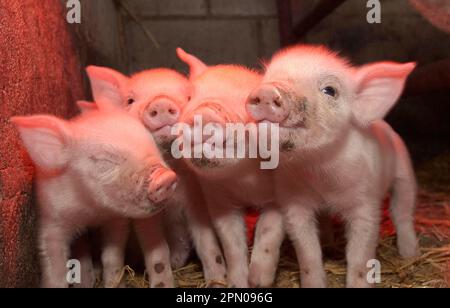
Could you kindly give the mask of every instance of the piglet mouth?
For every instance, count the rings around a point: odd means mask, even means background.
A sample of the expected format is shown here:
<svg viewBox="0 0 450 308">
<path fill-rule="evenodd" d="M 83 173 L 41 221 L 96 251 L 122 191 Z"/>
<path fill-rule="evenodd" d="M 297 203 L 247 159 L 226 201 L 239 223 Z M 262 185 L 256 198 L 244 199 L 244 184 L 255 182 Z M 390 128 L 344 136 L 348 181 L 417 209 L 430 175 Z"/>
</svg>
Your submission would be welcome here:
<svg viewBox="0 0 450 308">
<path fill-rule="evenodd" d="M 171 132 L 173 125 L 165 125 L 157 129 L 152 131 L 152 135 L 153 135 L 156 137 L 169 137 L 171 136 Z"/>
</svg>

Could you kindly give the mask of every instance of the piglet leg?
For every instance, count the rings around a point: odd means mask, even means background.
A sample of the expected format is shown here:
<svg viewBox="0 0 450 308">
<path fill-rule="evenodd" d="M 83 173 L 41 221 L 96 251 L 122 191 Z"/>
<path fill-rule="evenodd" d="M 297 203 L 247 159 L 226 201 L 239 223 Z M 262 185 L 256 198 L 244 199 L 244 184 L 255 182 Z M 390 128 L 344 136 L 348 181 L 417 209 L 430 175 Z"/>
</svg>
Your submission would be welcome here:
<svg viewBox="0 0 450 308">
<path fill-rule="evenodd" d="M 233 287 L 244 288 L 248 287 L 248 249 L 246 239 L 245 224 L 243 219 L 244 215 L 241 210 L 226 207 L 215 203 L 210 209 L 211 218 L 214 223 L 215 228 L 223 248 L 226 261 L 228 286 Z"/>
<path fill-rule="evenodd" d="M 41 224 L 41 228 L 38 241 L 39 241 L 39 246 L 41 258 L 42 280 L 40 285 L 44 288 L 68 288 L 68 283 L 67 278 L 68 268 L 66 267 L 70 249 L 70 240 L 71 236 L 67 235 L 61 228 L 53 224 L 42 221 Z"/>
<path fill-rule="evenodd" d="M 249 270 L 249 283 L 251 287 L 269 287 L 273 284 L 279 259 L 280 249 L 285 234 L 281 212 L 276 207 L 269 207 L 264 209 L 259 218 L 256 227 L 255 238 Z"/>
<path fill-rule="evenodd" d="M 347 222 L 347 246 L 346 250 L 347 266 L 347 287 L 357 288 L 374 286 L 368 280 L 367 274 L 370 268 L 368 268 L 368 261 L 375 258 L 381 215 L 379 202 L 375 201 L 366 201 L 361 204 L 356 204 L 344 213 L 344 217 Z"/>
<path fill-rule="evenodd" d="M 146 219 L 138 220 L 133 221 L 134 227 L 144 255 L 146 270 L 150 278 L 150 287 L 155 288 L 167 288 L 174 287 L 174 283 L 172 271 L 170 263 L 170 254 L 169 247 L 166 241 L 162 224 L 162 213 L 161 213 Z"/>
<path fill-rule="evenodd" d="M 129 234 L 129 223 L 127 219 L 120 219 L 106 223 L 102 230 L 103 247 L 101 257 L 103 269 L 103 279 L 105 288 L 125 287 L 125 282 L 121 276 L 122 270 L 124 266 L 124 262 L 126 246 Z"/>
<path fill-rule="evenodd" d="M 398 135 L 394 135 L 393 139 L 395 143 L 396 157 L 396 166 L 391 205 L 392 219 L 396 228 L 397 234 L 397 245 L 400 255 L 405 258 L 417 256 L 419 252 L 418 242 L 414 227 L 414 215 L 416 203 L 417 186 L 411 161 L 407 149 L 405 145 Z"/>
<path fill-rule="evenodd" d="M 196 249 L 197 254 L 202 263 L 205 281 L 209 287 L 223 287 L 226 283 L 226 270 L 225 261 L 219 244 L 207 211 L 204 211 L 204 208 L 195 205 L 187 209 L 188 221 L 190 230 Z"/>
<path fill-rule="evenodd" d="M 301 286 L 307 288 L 315 288 L 326 287 L 326 276 L 323 265 L 319 234 L 315 218 L 316 214 L 314 208 L 314 201 L 303 198 L 291 203 L 285 203 L 287 208 L 284 208 L 284 216 L 286 224 L 286 231 L 291 240 L 296 252 L 300 270 L 300 274 Z"/>
</svg>

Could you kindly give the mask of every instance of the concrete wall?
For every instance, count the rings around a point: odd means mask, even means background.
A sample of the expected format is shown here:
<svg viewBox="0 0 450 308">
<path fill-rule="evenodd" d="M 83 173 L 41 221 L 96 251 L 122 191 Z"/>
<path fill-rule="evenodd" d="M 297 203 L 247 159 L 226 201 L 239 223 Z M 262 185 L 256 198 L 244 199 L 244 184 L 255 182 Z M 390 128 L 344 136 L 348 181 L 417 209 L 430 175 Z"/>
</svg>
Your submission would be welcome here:
<svg viewBox="0 0 450 308">
<path fill-rule="evenodd" d="M 126 2 L 129 9 L 156 38 L 161 46 L 158 50 L 145 35 L 141 26 L 124 14 L 125 48 L 128 72 L 132 72 L 151 67 L 165 66 L 186 71 L 185 66 L 176 58 L 174 50 L 179 45 L 210 64 L 223 63 L 237 63 L 257 67 L 261 59 L 268 58 L 279 48 L 279 41 L 276 0 L 131 0 Z M 381 24 L 369 24 L 366 19 L 368 9 L 364 0 L 348 0 L 324 19 L 301 39 L 302 42 L 327 45 L 358 64 L 383 60 L 390 60 L 402 62 L 417 61 L 419 66 L 450 57 L 450 35 L 435 28 L 409 5 L 408 0 L 381 0 Z M 450 135 L 450 129 L 446 115 L 450 110 L 449 93 L 430 93 L 424 96 L 414 97 L 401 101 L 387 119 L 407 140 L 416 161 L 420 161 L 442 151 L 449 150 L 449 141 L 444 136 Z M 295 24 L 309 13 L 319 1 L 315 0 L 292 0 L 292 17 Z"/>
<path fill-rule="evenodd" d="M 63 11 L 58 0 L 29 1 L 13 0 L 1 0 L 0 11 L 0 139 L 0 287 L 21 287 L 36 286 L 38 282 L 38 274 L 36 240 L 36 206 L 33 202 L 33 190 L 32 185 L 33 167 L 21 144 L 16 131 L 9 121 L 10 116 L 43 113 L 49 113 L 65 117 L 75 114 L 74 101 L 84 97 L 78 59 L 63 17 Z"/>
<path fill-rule="evenodd" d="M 123 39 L 123 23 L 121 19 L 120 11 L 113 0 L 99 0 L 91 1 L 81 0 L 81 24 L 77 24 L 69 25 L 69 27 L 75 34 L 77 41 L 77 47 L 81 61 L 84 65 L 93 64 L 104 66 L 108 66 L 120 70 L 126 70 L 126 63 Z M 60 0 L 64 5 L 68 2 L 65 0 Z"/>
<path fill-rule="evenodd" d="M 238 63 L 250 66 L 257 66 L 260 59 L 269 57 L 279 46 L 277 13 L 275 0 L 134 0 L 126 2 L 130 9 L 134 12 L 145 27 L 155 36 L 161 47 L 157 49 L 146 36 L 139 25 L 130 18 L 126 18 L 125 25 L 125 38 L 128 55 L 128 70 L 132 72 L 151 67 L 165 66 L 178 69 L 185 70 L 185 66 L 176 59 L 175 48 L 179 46 L 203 59 L 207 64 L 228 63 Z"/>
<path fill-rule="evenodd" d="M 450 56 L 450 39 L 449 35 L 435 28 L 410 6 L 407 0 L 381 0 L 381 24 L 369 24 L 366 20 L 366 16 L 369 9 L 365 6 L 366 1 L 356 0 L 348 0 L 321 22 L 310 32 L 306 35 L 304 42 L 319 44 L 324 43 L 336 50 L 341 51 L 343 55 L 350 57 L 353 62 L 357 64 L 380 60 L 389 59 L 395 61 L 417 61 L 421 65 L 442 59 Z"/>
</svg>

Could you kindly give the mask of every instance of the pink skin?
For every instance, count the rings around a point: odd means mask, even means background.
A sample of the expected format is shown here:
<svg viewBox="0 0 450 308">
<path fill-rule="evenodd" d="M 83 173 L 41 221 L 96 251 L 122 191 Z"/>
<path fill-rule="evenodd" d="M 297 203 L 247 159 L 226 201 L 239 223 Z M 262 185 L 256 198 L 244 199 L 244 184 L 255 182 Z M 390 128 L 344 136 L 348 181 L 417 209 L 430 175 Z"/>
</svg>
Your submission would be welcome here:
<svg viewBox="0 0 450 308">
<path fill-rule="evenodd" d="M 192 241 L 203 266 L 205 280 L 209 286 L 218 286 L 225 282 L 225 262 L 216 262 L 223 259 L 221 250 L 213 230 L 200 187 L 193 172 L 187 169 L 183 161 L 173 159 L 170 152 L 170 145 L 175 136 L 170 135 L 170 131 L 173 125 L 178 122 L 181 111 L 185 108 L 192 91 L 192 85 L 186 77 L 172 70 L 166 69 L 154 69 L 141 72 L 129 77 L 108 68 L 89 66 L 87 70 L 91 83 L 96 104 L 77 102 L 82 112 L 87 112 L 93 108 L 104 110 L 117 108 L 125 110 L 142 121 L 154 137 L 166 161 L 176 172 L 179 178 L 178 187 L 175 193 L 169 201 L 170 206 L 164 214 L 164 234 L 170 248 L 171 265 L 175 268 L 183 266 L 192 252 Z M 158 245 L 157 247 L 164 249 L 167 245 Z M 170 284 L 164 282 L 164 286 L 174 286 Z M 151 285 L 158 285 L 151 280 Z M 167 251 L 159 254 L 166 255 Z"/>
<path fill-rule="evenodd" d="M 173 70 L 162 68 L 146 70 L 128 77 L 112 69 L 101 67 L 90 66 L 86 69 L 90 79 L 95 102 L 101 109 L 106 110 L 113 108 L 125 109 L 131 114 L 139 118 L 151 132 L 157 143 L 170 142 L 173 137 L 170 133 L 170 129 L 178 120 L 181 111 L 184 107 L 189 99 L 191 92 L 191 85 L 187 79 L 179 73 Z M 82 109 L 86 106 L 84 103 Z"/>
<path fill-rule="evenodd" d="M 284 234 L 283 226 L 281 220 L 281 214 L 274 206 L 274 196 L 271 170 L 261 170 L 257 159 L 235 159 L 231 158 L 215 159 L 203 159 L 186 159 L 188 166 L 196 172 L 204 192 L 210 214 L 223 248 L 227 265 L 227 275 L 228 285 L 232 287 L 268 287 L 272 285 L 274 279 L 279 257 L 279 250 Z M 177 52 L 180 59 L 190 66 L 190 78 L 194 86 L 194 92 L 191 100 L 183 111 L 182 122 L 192 125 L 194 120 L 194 115 L 202 115 L 203 125 L 207 123 L 215 123 L 222 126 L 226 123 L 248 123 L 249 119 L 245 110 L 245 101 L 250 91 L 260 82 L 261 76 L 244 67 L 232 65 L 221 65 L 208 67 L 198 59 L 178 48 Z M 249 267 L 244 218 L 246 207 L 256 207 L 261 208 L 261 215 L 257 225 L 254 247 Z"/>
<path fill-rule="evenodd" d="M 169 248 L 161 233 L 161 228 L 160 224 L 161 216 L 167 221 L 169 221 L 168 215 L 158 215 L 149 219 L 134 221 L 134 228 L 141 244 L 141 248 L 144 254 L 145 263 L 150 272 L 155 271 L 154 267 L 158 264 L 158 268 L 165 264 L 169 264 L 168 260 L 170 259 Z M 104 242 L 103 258 L 121 260 L 124 258 L 123 253 L 126 247 L 127 237 L 129 230 L 128 225 L 117 226 L 115 225 L 109 234 L 118 234 L 112 241 L 117 243 L 115 250 L 109 251 L 107 248 L 108 242 Z M 173 235 L 173 239 L 168 243 L 179 243 L 180 236 L 175 236 L 180 233 L 184 236 L 181 244 L 171 245 L 177 248 L 180 253 L 172 253 L 172 256 L 181 255 L 180 260 L 171 261 L 172 264 L 180 264 L 186 260 L 190 251 L 190 244 L 189 239 L 184 240 L 186 232 L 186 228 L 183 224 L 185 220 L 180 220 L 173 223 L 174 226 L 183 225 L 180 228 L 174 227 L 169 229 L 168 234 Z M 154 273 L 150 281 L 150 287 L 171 287 L 174 285 L 172 273 L 169 266 L 165 266 L 163 271 L 158 273 Z M 104 270 L 105 275 L 103 279 L 106 287 L 124 286 L 124 282 L 117 282 L 115 277 L 119 274 L 122 266 L 117 266 L 110 270 Z M 90 254 L 85 250 L 79 261 L 83 264 L 82 268 L 84 277 L 92 277 L 93 267 Z M 98 110 L 97 104 L 93 102 L 82 101 L 78 101 L 77 105 L 82 112 L 85 113 Z M 94 280 L 92 278 L 83 280 L 80 287 L 92 287 Z M 168 200 L 167 202 L 171 208 L 164 213 L 175 213 L 179 212 Z M 105 237 L 109 232 L 104 231 Z M 179 232 L 173 231 L 178 229 Z M 107 263 L 107 260 L 102 263 Z M 182 244 L 188 242 L 183 246 Z M 173 251 L 177 249 L 170 249 Z M 184 246 L 188 247 L 187 250 Z"/>
<path fill-rule="evenodd" d="M 408 152 L 402 140 L 383 119 L 398 99 L 403 89 L 406 78 L 415 67 L 414 63 L 401 64 L 390 62 L 381 62 L 355 68 L 332 52 L 323 47 L 300 45 L 278 52 L 268 66 L 263 80 L 248 97 L 247 110 L 255 120 L 280 123 L 280 167 L 275 171 L 277 199 L 285 215 L 286 228 L 296 250 L 299 263 L 302 287 L 326 287 L 326 277 L 323 267 L 316 218 L 316 213 L 328 210 L 341 214 L 347 223 L 347 287 L 369 287 L 366 276 L 368 270 L 367 261 L 375 258 L 382 201 L 390 189 L 392 190 L 392 217 L 397 230 L 397 243 L 400 255 L 408 258 L 418 254 L 418 246 L 413 222 L 416 193 L 416 183 Z"/>
<path fill-rule="evenodd" d="M 98 110 L 98 109 L 97 105 L 93 102 L 83 101 L 77 101 L 76 103 L 78 107 L 82 113 L 86 113 L 86 112 Z"/>
<path fill-rule="evenodd" d="M 163 201 L 174 193 L 176 178 L 175 173 L 166 166 L 151 136 L 139 121 L 125 113 L 92 111 L 70 121 L 62 120 L 51 116 L 41 115 L 26 117 L 14 117 L 10 120 L 18 127 L 24 145 L 36 167 L 36 184 L 40 218 L 39 225 L 39 246 L 41 258 L 43 287 L 67 287 L 66 276 L 67 272 L 66 263 L 69 257 L 71 241 L 88 227 L 102 226 L 106 233 L 102 256 L 104 277 L 106 286 L 112 286 L 117 273 L 123 266 L 123 248 L 126 242 L 128 218 L 144 219 L 160 212 L 166 205 Z M 82 272 L 88 275 L 81 277 L 84 287 L 92 282 L 92 262 L 84 253 L 82 268 Z"/>
<path fill-rule="evenodd" d="M 288 117 L 289 111 L 285 108 L 284 108 L 280 101 L 281 97 L 280 91 L 273 85 L 263 85 L 252 92 L 249 97 L 250 103 L 246 105 L 247 111 L 252 117 L 255 121 L 260 122 L 265 120 L 271 122 L 275 123 L 279 123 L 283 121 Z"/>
</svg>

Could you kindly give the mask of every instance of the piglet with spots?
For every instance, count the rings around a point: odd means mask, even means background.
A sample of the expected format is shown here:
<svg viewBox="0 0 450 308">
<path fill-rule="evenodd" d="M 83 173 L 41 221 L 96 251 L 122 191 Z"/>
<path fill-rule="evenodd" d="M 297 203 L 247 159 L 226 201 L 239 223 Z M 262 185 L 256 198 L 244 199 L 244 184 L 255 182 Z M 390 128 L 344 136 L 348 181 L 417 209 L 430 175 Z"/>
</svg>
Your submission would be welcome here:
<svg viewBox="0 0 450 308">
<path fill-rule="evenodd" d="M 224 251 L 227 268 L 228 285 L 232 287 L 268 287 L 272 285 L 275 275 L 279 257 L 279 249 L 284 235 L 281 214 L 275 207 L 272 170 L 261 168 L 259 159 L 240 158 L 236 155 L 229 157 L 212 157 L 192 155 L 184 159 L 188 165 L 197 175 L 202 186 L 210 215 Z M 228 124 L 247 124 L 251 122 L 245 110 L 245 101 L 251 90 L 260 82 L 261 76 L 256 72 L 242 66 L 234 65 L 224 65 L 208 66 L 196 57 L 178 48 L 177 52 L 180 59 L 190 66 L 190 78 L 194 87 L 192 98 L 182 113 L 181 120 L 190 128 L 183 133 L 189 136 L 197 133 L 201 137 L 198 141 L 194 140 L 191 149 L 195 150 L 196 145 L 208 146 L 211 135 L 200 131 L 203 127 L 196 125 L 196 118 L 200 118 L 205 126 L 209 124 L 224 130 Z M 256 227 L 255 241 L 249 266 L 244 216 L 246 208 L 254 207 L 262 211 Z M 230 142 L 230 148 L 237 150 L 237 138 L 229 139 L 228 136 L 223 135 L 218 142 Z M 222 263 L 221 256 L 216 256 L 216 262 Z M 245 141 L 247 152 L 249 140 Z"/>
<path fill-rule="evenodd" d="M 15 117 L 10 120 L 18 127 L 24 145 L 36 167 L 36 184 L 39 207 L 39 232 L 38 239 L 42 272 L 42 287 L 68 287 L 66 263 L 69 259 L 71 242 L 89 227 L 101 227 L 104 234 L 102 252 L 103 274 L 105 285 L 113 286 L 116 275 L 124 266 L 124 249 L 127 238 L 128 218 L 143 219 L 151 225 L 151 217 L 161 211 L 167 205 L 163 202 L 172 195 L 176 186 L 177 178 L 174 172 L 165 164 L 151 135 L 139 121 L 123 112 L 103 112 L 93 111 L 69 121 L 46 115 L 40 115 L 25 117 Z M 82 266 L 82 285 L 93 286 L 92 261 L 85 257 Z"/>
<path fill-rule="evenodd" d="M 327 211 L 340 214 L 347 223 L 347 287 L 365 287 L 370 286 L 366 278 L 368 260 L 375 258 L 380 224 L 382 200 L 388 192 L 392 192 L 391 205 L 392 218 L 397 230 L 397 244 L 400 255 L 404 257 L 413 257 L 419 252 L 413 221 L 416 197 L 416 183 L 407 148 L 402 140 L 383 118 L 398 100 L 408 76 L 415 67 L 414 63 L 379 62 L 358 67 L 351 66 L 349 62 L 324 47 L 306 46 L 299 45 L 280 51 L 272 58 L 260 83 L 248 97 L 247 109 L 252 118 L 259 122 L 278 123 L 280 127 L 280 167 L 275 171 L 277 200 L 282 208 L 288 233 L 296 250 L 300 268 L 301 282 L 303 287 L 323 287 L 327 285 L 315 216 L 320 212 Z"/>
<path fill-rule="evenodd" d="M 194 173 L 188 168 L 183 160 L 174 158 L 170 151 L 172 142 L 176 135 L 171 135 L 171 129 L 178 121 L 192 94 L 192 86 L 189 80 L 181 74 L 171 69 L 161 68 L 150 69 L 135 74 L 129 77 L 109 68 L 89 66 L 87 69 L 96 103 L 78 102 L 79 107 L 85 111 L 100 108 L 101 110 L 118 109 L 124 110 L 142 122 L 155 139 L 164 159 L 177 174 L 179 180 L 177 189 L 168 202 L 170 203 L 161 220 L 164 230 L 160 243 L 161 253 L 165 250 L 165 239 L 167 239 L 170 250 L 171 265 L 175 268 L 179 268 L 185 264 L 194 246 L 203 266 L 205 278 L 209 286 L 215 286 L 225 281 L 225 264 L 222 260 L 222 253 L 211 223 L 200 186 Z M 152 286 L 160 286 L 161 269 L 163 264 L 154 268 L 149 265 L 155 262 L 146 260 Z M 141 241 L 151 241 L 151 235 L 143 229 L 138 232 L 138 236 L 142 237 Z M 169 287 L 174 285 L 165 281 L 164 286 Z M 170 271 L 170 264 L 163 265 Z"/>
</svg>

